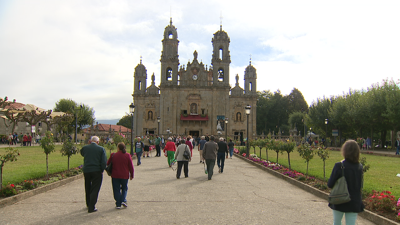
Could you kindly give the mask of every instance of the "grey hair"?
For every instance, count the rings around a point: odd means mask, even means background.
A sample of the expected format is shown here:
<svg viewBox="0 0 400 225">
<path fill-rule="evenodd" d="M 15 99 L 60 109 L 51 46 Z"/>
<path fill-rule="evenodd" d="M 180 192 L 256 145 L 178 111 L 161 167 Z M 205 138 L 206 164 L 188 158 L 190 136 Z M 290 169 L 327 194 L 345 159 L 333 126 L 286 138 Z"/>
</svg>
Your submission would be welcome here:
<svg viewBox="0 0 400 225">
<path fill-rule="evenodd" d="M 201 139 L 204 140 L 205 138 L 205 136 L 201 136 Z"/>
<path fill-rule="evenodd" d="M 99 142 L 99 137 L 97 136 L 92 136 L 91 138 L 91 142 Z"/>
<path fill-rule="evenodd" d="M 170 141 L 172 141 L 172 138 L 170 137 L 167 139 Z"/>
<path fill-rule="evenodd" d="M 223 141 L 225 139 L 221 137 L 220 136 L 219 141 Z"/>
</svg>

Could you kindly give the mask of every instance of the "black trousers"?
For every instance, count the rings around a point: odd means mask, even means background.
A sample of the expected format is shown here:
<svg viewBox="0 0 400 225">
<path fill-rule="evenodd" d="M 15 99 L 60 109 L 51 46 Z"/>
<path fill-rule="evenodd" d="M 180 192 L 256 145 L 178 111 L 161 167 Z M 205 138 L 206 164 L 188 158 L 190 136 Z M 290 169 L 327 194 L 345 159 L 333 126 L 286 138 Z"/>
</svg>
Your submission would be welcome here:
<svg viewBox="0 0 400 225">
<path fill-rule="evenodd" d="M 102 172 L 98 171 L 99 172 L 94 172 L 84 173 L 85 186 L 86 204 L 88 208 L 89 211 L 95 210 L 94 209 L 97 202 L 99 192 L 101 187 L 103 176 Z"/>
<path fill-rule="evenodd" d="M 212 178 L 213 174 L 213 169 L 215 165 L 215 159 L 206 159 L 206 161 L 205 159 L 208 173 L 208 179 L 210 180 Z"/>
<path fill-rule="evenodd" d="M 184 171 L 185 177 L 188 177 L 188 161 L 178 161 L 177 170 L 177 178 L 179 178 L 181 174 L 182 166 L 184 167 Z"/>
<path fill-rule="evenodd" d="M 161 156 L 161 154 L 160 145 L 156 145 L 156 153 L 157 151 L 156 156 Z"/>
</svg>

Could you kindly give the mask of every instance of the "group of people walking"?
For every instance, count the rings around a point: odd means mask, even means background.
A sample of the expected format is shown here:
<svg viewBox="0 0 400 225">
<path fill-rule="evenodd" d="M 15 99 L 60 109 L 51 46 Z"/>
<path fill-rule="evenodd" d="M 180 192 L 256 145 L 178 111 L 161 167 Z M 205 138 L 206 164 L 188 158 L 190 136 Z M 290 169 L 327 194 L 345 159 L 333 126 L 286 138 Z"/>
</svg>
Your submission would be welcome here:
<svg viewBox="0 0 400 225">
<path fill-rule="evenodd" d="M 134 169 L 131 155 L 126 152 L 126 147 L 124 143 L 118 143 L 118 151 L 111 154 L 107 161 L 105 149 L 99 145 L 99 137 L 93 136 L 89 145 L 84 146 L 81 150 L 81 154 L 84 158 L 83 172 L 84 172 L 86 204 L 89 213 L 97 211 L 96 205 L 103 178 L 103 172 L 107 165 L 112 164 L 112 169 L 111 178 L 114 198 L 117 209 L 128 206 L 126 198 L 128 189 L 128 180 L 134 179 Z M 351 201 L 340 204 L 328 204 L 333 211 L 333 216 L 334 224 L 340 224 L 344 215 L 347 224 L 356 224 L 357 214 L 364 210 L 361 193 L 363 185 L 363 168 L 359 161 L 360 153 L 360 148 L 357 142 L 353 140 L 348 140 L 342 145 L 341 152 L 344 159 L 340 162 L 336 163 L 327 184 L 328 187 L 333 188 L 340 177 L 345 176 Z M 205 141 L 204 135 L 198 143 L 198 149 L 200 156 L 200 163 L 205 163 L 208 176 L 208 181 L 212 179 L 216 159 L 219 173 L 224 173 L 224 168 L 225 160 L 229 155 L 232 146 L 231 141 L 228 143 L 221 137 L 217 143 L 214 136 L 209 136 L 209 141 Z M 188 165 L 192 158 L 192 152 L 193 146 L 187 142 L 190 138 L 180 140 L 180 144 L 177 146 L 170 136 L 165 146 L 164 150 L 169 166 L 176 160 L 178 164 L 175 178 L 180 179 L 182 167 L 183 169 L 185 178 L 189 177 L 189 172 Z M 142 149 L 139 153 L 146 147 L 139 137 L 135 145 L 135 152 L 138 153 L 138 149 Z M 141 165 L 140 160 L 138 157 L 138 165 Z M 157 149 L 157 156 L 161 156 L 160 155 Z"/>
<path fill-rule="evenodd" d="M 21 133 L 19 136 L 15 131 L 14 135 L 13 133 L 11 133 L 7 136 L 2 137 L 0 141 L 1 141 L 2 144 L 14 145 L 18 145 L 19 142 L 21 146 L 32 146 L 33 137 L 32 136 L 30 133 L 24 134 Z M 36 135 L 36 143 L 39 143 L 40 139 L 40 134 Z"/>
</svg>

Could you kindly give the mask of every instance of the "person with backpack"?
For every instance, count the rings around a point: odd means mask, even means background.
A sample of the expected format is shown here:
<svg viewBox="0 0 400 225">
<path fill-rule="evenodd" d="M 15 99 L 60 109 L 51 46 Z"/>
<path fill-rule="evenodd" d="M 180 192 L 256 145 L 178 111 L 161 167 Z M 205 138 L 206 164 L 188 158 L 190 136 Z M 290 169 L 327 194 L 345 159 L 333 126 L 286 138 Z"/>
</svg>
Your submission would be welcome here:
<svg viewBox="0 0 400 225">
<path fill-rule="evenodd" d="M 179 179 L 181 174 L 182 166 L 184 167 L 184 172 L 185 178 L 188 178 L 188 164 L 190 160 L 191 162 L 191 156 L 189 146 L 186 144 L 184 138 L 183 140 L 182 138 L 181 143 L 176 150 L 175 155 L 175 159 L 178 163 L 177 168 L 177 172 L 176 176 L 178 180 Z"/>
<path fill-rule="evenodd" d="M 135 143 L 135 150 L 137 158 L 137 164 L 138 166 L 141 165 L 141 158 L 143 151 L 145 147 L 144 143 L 142 142 L 140 137 L 138 137 L 136 142 Z"/>
</svg>

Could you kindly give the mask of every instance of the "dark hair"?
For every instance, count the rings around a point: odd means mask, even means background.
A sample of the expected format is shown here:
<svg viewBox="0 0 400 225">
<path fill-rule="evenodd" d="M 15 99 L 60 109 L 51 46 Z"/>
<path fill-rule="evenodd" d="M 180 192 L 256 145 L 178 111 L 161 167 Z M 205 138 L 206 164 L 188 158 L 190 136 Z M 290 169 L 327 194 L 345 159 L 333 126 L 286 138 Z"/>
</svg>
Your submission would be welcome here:
<svg viewBox="0 0 400 225">
<path fill-rule="evenodd" d="M 211 135 L 210 140 L 214 141 L 215 139 L 213 135 Z"/>
<path fill-rule="evenodd" d="M 348 161 L 352 163 L 359 163 L 360 150 L 359 146 L 357 142 L 353 140 L 347 140 L 343 145 L 341 149 L 342 154 L 346 161 Z"/>
<path fill-rule="evenodd" d="M 190 137 L 187 137 L 187 141 L 190 141 Z"/>
<path fill-rule="evenodd" d="M 179 142 L 183 144 L 185 143 L 185 140 L 183 139 Z"/>
<path fill-rule="evenodd" d="M 118 146 L 117 146 L 120 151 L 122 151 L 122 153 L 126 153 L 126 148 L 124 143 L 122 142 L 118 143 Z"/>
<path fill-rule="evenodd" d="M 229 142 L 232 142 L 232 139 L 230 139 Z"/>
</svg>

